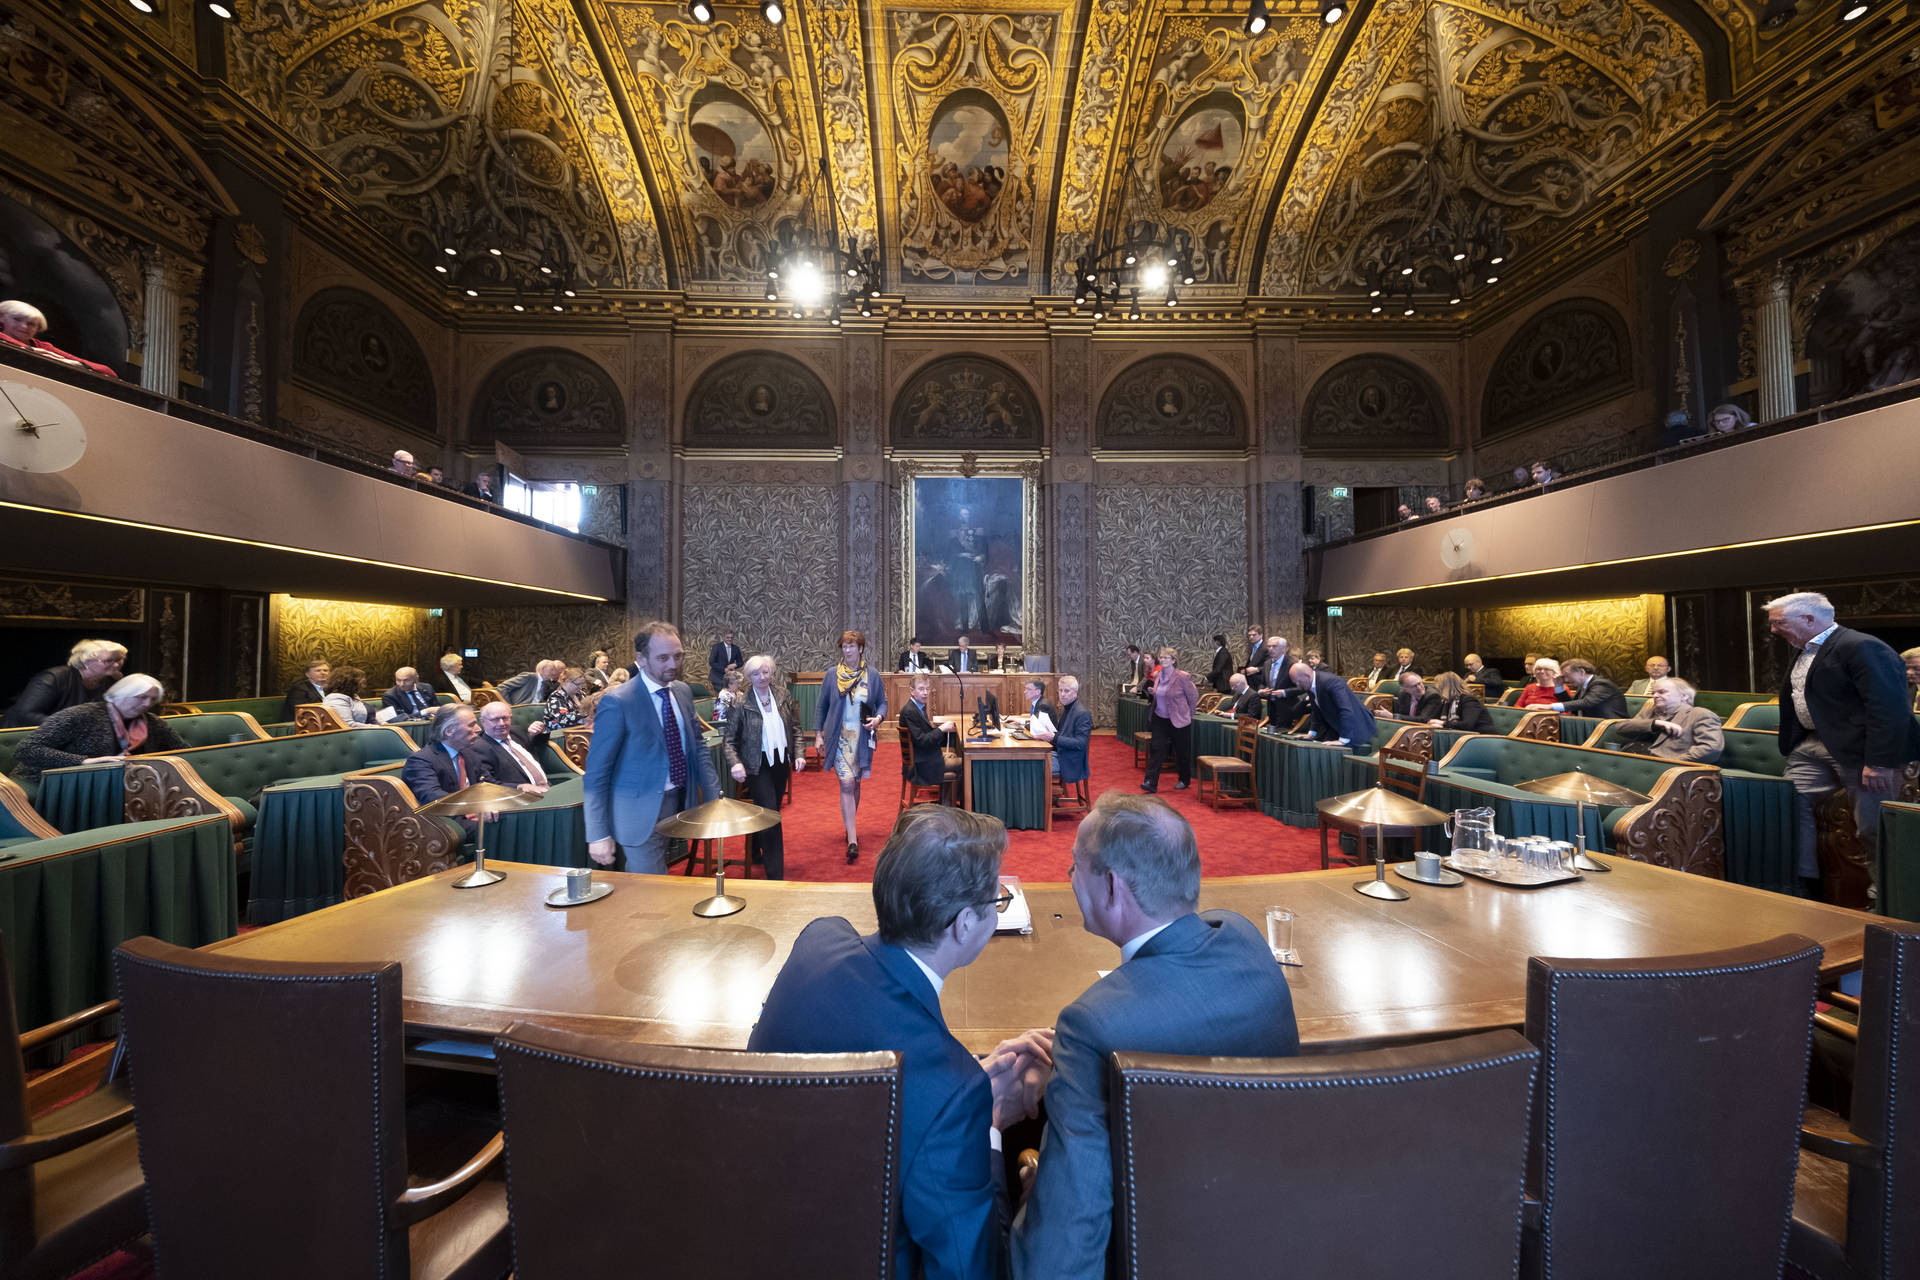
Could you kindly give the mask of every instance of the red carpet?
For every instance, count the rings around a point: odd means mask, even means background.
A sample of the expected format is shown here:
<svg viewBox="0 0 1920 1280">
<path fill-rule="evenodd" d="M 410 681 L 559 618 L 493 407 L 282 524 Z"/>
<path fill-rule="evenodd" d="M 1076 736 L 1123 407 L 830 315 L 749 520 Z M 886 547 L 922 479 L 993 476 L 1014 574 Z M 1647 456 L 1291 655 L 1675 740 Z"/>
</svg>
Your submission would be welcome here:
<svg viewBox="0 0 1920 1280">
<path fill-rule="evenodd" d="M 783 809 L 787 879 L 817 881 L 871 881 L 873 859 L 883 846 L 897 816 L 901 794 L 899 751 L 896 743 L 883 740 L 874 757 L 872 776 L 863 783 L 857 826 L 861 855 L 859 862 L 847 865 L 837 779 L 811 769 L 795 777 L 793 802 Z M 1195 800 L 1196 790 L 1175 791 L 1176 775 L 1167 770 L 1160 780 L 1159 796 L 1180 811 L 1196 829 L 1204 877 L 1290 872 L 1319 868 L 1318 832 L 1288 827 L 1254 809 L 1215 811 Z M 1059 817 L 1052 832 L 1012 830 L 1003 871 L 1031 882 L 1065 881 L 1078 818 Z M 1091 795 L 1119 788 L 1136 794 L 1143 772 L 1134 766 L 1132 749 L 1107 733 L 1100 733 L 1090 742 Z"/>
</svg>

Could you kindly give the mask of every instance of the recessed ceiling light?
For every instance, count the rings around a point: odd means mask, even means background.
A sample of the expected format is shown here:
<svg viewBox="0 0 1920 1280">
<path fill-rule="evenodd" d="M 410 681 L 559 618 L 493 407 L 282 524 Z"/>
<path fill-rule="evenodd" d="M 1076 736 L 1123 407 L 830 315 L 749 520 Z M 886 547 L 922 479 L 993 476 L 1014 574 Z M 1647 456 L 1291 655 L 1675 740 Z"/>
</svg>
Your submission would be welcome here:
<svg viewBox="0 0 1920 1280">
<path fill-rule="evenodd" d="M 207 7 L 214 16 L 223 20 L 232 20 L 232 12 L 226 5 L 219 3 L 215 0 L 209 0 Z"/>
<path fill-rule="evenodd" d="M 468 288 L 464 291 L 466 296 L 476 298 L 479 296 L 477 290 L 472 288 Z"/>
</svg>

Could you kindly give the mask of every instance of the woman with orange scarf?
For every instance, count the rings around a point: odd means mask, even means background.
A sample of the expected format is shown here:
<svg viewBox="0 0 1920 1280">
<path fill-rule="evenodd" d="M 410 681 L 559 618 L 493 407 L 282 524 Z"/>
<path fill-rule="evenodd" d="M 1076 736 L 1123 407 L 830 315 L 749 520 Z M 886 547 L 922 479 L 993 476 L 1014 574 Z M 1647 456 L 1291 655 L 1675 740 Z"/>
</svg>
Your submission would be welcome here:
<svg viewBox="0 0 1920 1280">
<path fill-rule="evenodd" d="M 866 636 L 861 631 L 847 630 L 841 636 L 842 661 L 825 679 L 819 706 L 818 730 L 824 770 L 834 773 L 840 781 L 842 814 L 847 840 L 846 861 L 853 864 L 858 858 L 856 819 L 861 780 L 869 776 L 877 729 L 886 716 L 887 702 L 883 680 L 865 661 Z"/>
<path fill-rule="evenodd" d="M 162 684 L 152 676 L 132 673 L 112 684 L 99 702 L 86 702 L 51 715 L 17 748 L 14 774 L 25 780 L 37 779 L 44 770 L 118 760 L 135 753 L 162 753 L 186 749 L 187 745 L 165 720 L 152 714 L 149 709 L 162 700 Z"/>
</svg>

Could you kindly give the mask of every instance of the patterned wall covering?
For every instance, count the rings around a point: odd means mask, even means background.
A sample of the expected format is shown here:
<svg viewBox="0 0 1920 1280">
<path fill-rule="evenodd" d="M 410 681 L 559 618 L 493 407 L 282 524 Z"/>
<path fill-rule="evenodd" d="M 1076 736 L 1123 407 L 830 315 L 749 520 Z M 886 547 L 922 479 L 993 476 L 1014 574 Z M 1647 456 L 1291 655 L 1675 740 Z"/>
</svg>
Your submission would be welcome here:
<svg viewBox="0 0 1920 1280">
<path fill-rule="evenodd" d="M 1575 655 L 1593 660 L 1600 672 L 1623 686 L 1644 674 L 1644 663 L 1651 653 L 1664 650 L 1665 598 L 1656 594 L 1612 599 L 1569 602 L 1469 611 L 1465 633 L 1474 649 L 1487 655 L 1522 656 L 1530 650 L 1564 660 Z M 1502 667 L 1503 674 L 1512 679 L 1517 674 Z"/>
<path fill-rule="evenodd" d="M 1326 620 L 1333 652 L 1322 657 L 1344 676 L 1365 675 L 1370 670 L 1372 653 L 1387 653 L 1390 662 L 1399 647 L 1415 650 L 1415 663 L 1430 676 L 1444 669 L 1457 669 L 1460 656 L 1454 649 L 1454 610 L 1350 603 L 1342 616 Z"/>
<path fill-rule="evenodd" d="M 303 305 L 295 325 L 290 372 L 293 380 L 356 410 L 430 437 L 437 433 L 436 397 L 431 369 L 415 337 L 382 302 L 359 290 L 335 286 L 316 293 Z"/>
<path fill-rule="evenodd" d="M 1145 359 L 1120 374 L 1103 394 L 1097 418 L 1097 440 L 1100 447 L 1111 449 L 1239 450 L 1246 445 L 1246 415 L 1239 393 L 1211 366 L 1190 357 L 1165 356 Z"/>
<path fill-rule="evenodd" d="M 500 438 L 522 448 L 620 444 L 626 439 L 626 419 L 622 396 L 604 367 L 580 354 L 558 348 L 539 348 L 508 357 L 489 373 L 475 398 L 469 435 L 470 443 L 485 446 Z"/>
<path fill-rule="evenodd" d="M 895 445 L 946 448 L 1037 447 L 1041 442 L 1042 416 L 1038 401 L 1028 383 L 1011 369 L 995 360 L 972 356 L 953 356 L 935 360 L 908 377 L 895 400 L 890 417 L 890 439 Z"/>
<path fill-rule="evenodd" d="M 1631 388 L 1633 381 L 1633 359 L 1625 322 L 1614 308 L 1594 299 L 1574 299 L 1546 306 L 1513 335 L 1495 361 L 1486 386 L 1480 429 L 1483 436 L 1494 436 L 1571 413 Z"/>
<path fill-rule="evenodd" d="M 556 658 L 570 665 L 585 667 L 594 650 L 605 649 L 616 666 L 632 663 L 632 631 L 621 607 L 601 605 L 543 605 L 501 608 L 477 608 L 466 610 L 464 645 L 480 650 L 480 657 L 468 664 L 487 679 L 495 682 L 531 668 L 541 658 Z"/>
<path fill-rule="evenodd" d="M 680 525 L 683 542 L 683 612 L 679 622 L 690 661 L 704 679 L 706 650 L 729 625 L 746 653 L 769 652 L 784 671 L 819 670 L 832 654 L 844 623 L 840 613 L 840 512 L 837 492 L 829 487 L 747 481 L 739 483 L 696 483 L 684 488 Z"/>
<path fill-rule="evenodd" d="M 1444 448 L 1448 441 L 1447 420 L 1439 396 L 1426 376 L 1409 363 L 1389 355 L 1369 354 L 1345 359 L 1322 375 L 1308 393 L 1303 413 L 1302 445 L 1306 452 Z"/>
<path fill-rule="evenodd" d="M 348 664 L 362 668 L 371 687 L 390 686 L 392 671 L 401 666 L 416 666 L 431 674 L 444 647 L 444 619 L 430 619 L 423 608 L 308 598 L 276 593 L 270 598 L 270 632 L 269 691 L 284 691 L 315 657 L 324 658 L 336 667 Z"/>
<path fill-rule="evenodd" d="M 1090 703 L 1097 724 L 1112 726 L 1118 681 L 1126 674 L 1125 647 L 1129 642 L 1147 648 L 1169 643 L 1179 650 L 1181 667 L 1204 677 L 1213 651 L 1212 634 L 1223 632 L 1245 645 L 1248 515 L 1244 488 L 1168 486 L 1102 486 L 1095 493 L 1095 530 L 1097 649 Z"/>
<path fill-rule="evenodd" d="M 791 357 L 768 351 L 751 351 L 724 358 L 703 373 L 688 396 L 684 435 L 686 444 L 705 447 L 766 446 L 804 448 L 831 447 L 838 442 L 837 419 L 832 399 L 824 383 L 813 371 Z"/>
</svg>

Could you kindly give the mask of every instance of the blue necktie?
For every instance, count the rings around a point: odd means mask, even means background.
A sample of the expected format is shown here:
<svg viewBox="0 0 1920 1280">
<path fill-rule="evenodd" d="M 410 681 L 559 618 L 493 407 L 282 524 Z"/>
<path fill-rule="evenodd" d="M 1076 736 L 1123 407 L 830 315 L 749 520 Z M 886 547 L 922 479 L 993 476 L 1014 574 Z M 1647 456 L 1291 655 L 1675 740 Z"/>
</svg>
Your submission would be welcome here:
<svg viewBox="0 0 1920 1280">
<path fill-rule="evenodd" d="M 673 706 L 670 689 L 662 688 L 658 693 L 661 703 L 661 716 L 669 766 L 670 784 L 676 789 L 684 787 L 687 780 L 687 763 L 679 725 Z"/>
</svg>

